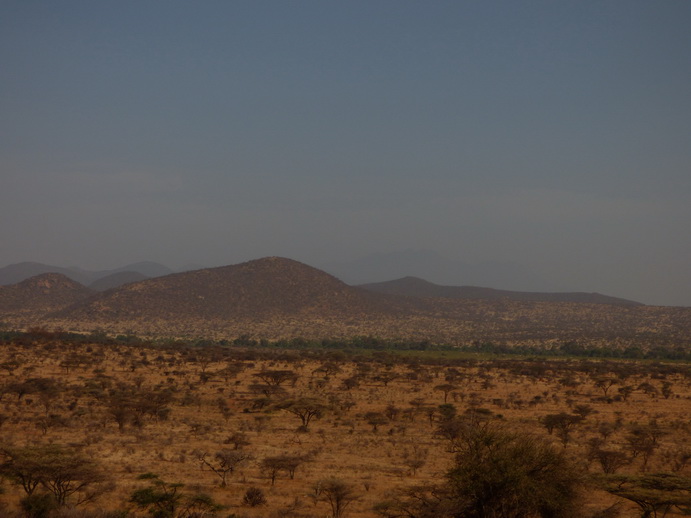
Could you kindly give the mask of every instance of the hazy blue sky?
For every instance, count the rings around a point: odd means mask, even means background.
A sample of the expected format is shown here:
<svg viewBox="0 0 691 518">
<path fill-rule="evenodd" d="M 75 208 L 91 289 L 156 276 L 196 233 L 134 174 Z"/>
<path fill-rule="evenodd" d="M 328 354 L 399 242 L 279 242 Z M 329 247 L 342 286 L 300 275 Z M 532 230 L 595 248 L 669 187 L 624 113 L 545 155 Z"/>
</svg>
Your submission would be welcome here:
<svg viewBox="0 0 691 518">
<path fill-rule="evenodd" d="M 0 6 L 0 266 L 27 260 L 100 269 L 148 259 L 174 267 L 190 262 L 214 266 L 270 255 L 288 256 L 316 266 L 409 249 L 433 251 L 464 262 L 509 261 L 528 267 L 557 287 L 586 291 L 597 291 L 656 304 L 691 306 L 691 0 L 553 1 L 195 1 L 1 1 Z"/>
</svg>

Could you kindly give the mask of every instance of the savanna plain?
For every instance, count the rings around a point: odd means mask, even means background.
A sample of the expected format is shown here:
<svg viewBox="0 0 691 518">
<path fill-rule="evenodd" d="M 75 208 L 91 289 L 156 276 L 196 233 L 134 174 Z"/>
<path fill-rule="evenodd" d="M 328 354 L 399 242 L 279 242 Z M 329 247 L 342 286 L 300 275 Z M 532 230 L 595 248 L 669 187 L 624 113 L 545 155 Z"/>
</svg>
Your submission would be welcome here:
<svg viewBox="0 0 691 518">
<path fill-rule="evenodd" d="M 254 343 L 153 342 L 131 337 L 80 336 L 42 330 L 3 333 L 0 345 L 0 516 L 124 517 L 302 517 L 561 516 L 529 502 L 503 512 L 487 508 L 485 515 L 466 497 L 497 472 L 514 478 L 514 485 L 536 483 L 526 492 L 537 495 L 545 486 L 565 484 L 566 500 L 548 504 L 566 514 L 586 517 L 673 516 L 691 513 L 691 369 L 687 362 L 648 360 L 465 354 L 449 350 L 408 351 L 316 348 L 292 349 Z M 516 464 L 530 465 L 535 455 L 547 458 L 538 468 L 544 476 L 511 471 Z M 512 486 L 506 500 L 524 498 Z"/>
</svg>

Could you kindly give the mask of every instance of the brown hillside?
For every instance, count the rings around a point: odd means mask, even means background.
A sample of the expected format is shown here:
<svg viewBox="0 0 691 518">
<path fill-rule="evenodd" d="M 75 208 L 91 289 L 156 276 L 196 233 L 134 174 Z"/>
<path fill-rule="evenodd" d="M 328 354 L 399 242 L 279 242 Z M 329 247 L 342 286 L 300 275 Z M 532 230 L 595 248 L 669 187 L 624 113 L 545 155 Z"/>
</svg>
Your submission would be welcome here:
<svg viewBox="0 0 691 518">
<path fill-rule="evenodd" d="M 54 315 L 80 321 L 106 321 L 125 319 L 208 321 L 220 320 L 260 320 L 295 317 L 323 317 L 384 310 L 383 298 L 351 287 L 324 272 L 290 259 L 271 257 L 230 266 L 192 271 L 141 281 L 121 287 Z"/>
<path fill-rule="evenodd" d="M 0 286 L 0 318 L 4 318 L 19 315 L 38 315 L 64 308 L 87 298 L 94 292 L 64 275 L 57 273 L 46 273 L 29 278 L 16 284 L 5 286 Z"/>
<path fill-rule="evenodd" d="M 36 301 L 26 299 L 29 308 L 22 314 L 0 312 L 0 319 L 17 326 L 43 325 L 81 331 L 100 329 L 113 333 L 133 332 L 146 335 L 227 338 L 249 335 L 255 338 L 331 338 L 369 335 L 385 338 L 466 344 L 474 341 L 548 346 L 556 342 L 572 341 L 609 346 L 691 346 L 691 308 L 635 306 L 563 302 L 434 298 L 421 298 L 379 294 L 349 286 L 329 274 L 293 260 L 273 257 L 231 266 L 175 274 L 134 283 L 94 296 L 48 315 Z"/>
</svg>

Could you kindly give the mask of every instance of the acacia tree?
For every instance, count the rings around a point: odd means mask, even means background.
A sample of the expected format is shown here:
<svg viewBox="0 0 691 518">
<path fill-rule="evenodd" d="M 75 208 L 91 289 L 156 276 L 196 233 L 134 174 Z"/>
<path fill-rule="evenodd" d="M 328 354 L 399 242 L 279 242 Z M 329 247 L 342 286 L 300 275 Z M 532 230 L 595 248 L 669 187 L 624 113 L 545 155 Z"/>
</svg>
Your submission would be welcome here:
<svg viewBox="0 0 691 518">
<path fill-rule="evenodd" d="M 383 413 L 374 411 L 370 411 L 365 414 L 364 417 L 368 424 L 372 426 L 372 431 L 377 433 L 379 425 L 384 425 L 388 423 L 388 419 Z"/>
<path fill-rule="evenodd" d="M 271 486 L 274 486 L 276 478 L 283 467 L 282 462 L 279 458 L 275 457 L 268 457 L 263 459 L 260 466 L 261 470 L 268 476 L 271 482 Z"/>
<path fill-rule="evenodd" d="M 343 380 L 341 385 L 344 390 L 350 391 L 354 388 L 358 387 L 360 384 L 360 378 L 358 375 L 354 375 Z"/>
<path fill-rule="evenodd" d="M 0 464 L 0 475 L 4 476 L 17 485 L 21 485 L 27 496 L 31 496 L 40 484 L 42 471 L 40 461 L 40 453 L 35 449 L 16 449 L 2 448 L 1 453 L 4 461 Z"/>
<path fill-rule="evenodd" d="M 53 494 L 59 506 L 65 505 L 69 497 L 75 494 L 76 498 L 70 505 L 80 505 L 96 498 L 104 488 L 98 484 L 105 481 L 105 476 L 92 460 L 80 454 L 64 450 L 56 449 L 51 451 L 44 459 L 45 469 L 41 482 L 44 487 Z"/>
<path fill-rule="evenodd" d="M 651 473 L 638 476 L 634 475 L 608 475 L 600 478 L 601 485 L 606 491 L 631 501 L 639 506 L 642 518 L 664 517 L 675 508 L 685 514 L 691 506 L 691 478 L 671 473 Z"/>
<path fill-rule="evenodd" d="M 358 496 L 353 486 L 335 478 L 328 479 L 319 481 L 314 487 L 315 494 L 321 499 L 329 503 L 332 511 L 331 518 L 342 518 L 346 516 L 346 509 L 353 501 L 357 500 Z"/>
<path fill-rule="evenodd" d="M 109 413 L 117 423 L 120 431 L 124 431 L 125 426 L 130 423 L 139 428 L 143 427 L 146 417 L 156 420 L 163 421 L 168 418 L 170 411 L 169 405 L 173 399 L 171 392 L 166 390 L 141 390 L 133 386 L 125 386 L 113 392 L 107 397 L 105 402 Z"/>
<path fill-rule="evenodd" d="M 382 383 L 386 387 L 392 381 L 399 378 L 399 374 L 394 371 L 385 371 L 378 374 L 372 378 L 374 381 L 378 381 Z"/>
<path fill-rule="evenodd" d="M 284 396 L 288 393 L 282 386 L 274 384 L 256 383 L 251 383 L 248 388 L 251 392 L 258 395 L 262 395 L 266 398 L 269 399 L 274 396 Z"/>
<path fill-rule="evenodd" d="M 291 370 L 270 370 L 263 370 L 253 375 L 263 380 L 265 384 L 272 386 L 279 386 L 289 381 L 293 386 L 299 377 L 297 373 Z"/>
<path fill-rule="evenodd" d="M 568 414 L 563 412 L 556 414 L 547 414 L 540 420 L 547 430 L 549 434 L 552 434 L 555 429 L 563 445 L 566 446 L 570 438 L 570 434 L 574 426 L 582 422 L 583 418 L 579 415 Z"/>
<path fill-rule="evenodd" d="M 592 414 L 597 413 L 597 410 L 593 409 L 590 405 L 582 404 L 574 406 L 573 410 L 574 414 L 580 416 L 581 419 L 584 420 Z"/>
<path fill-rule="evenodd" d="M 598 461 L 602 469 L 605 474 L 614 474 L 621 468 L 630 463 L 630 459 L 623 451 L 615 450 L 608 450 L 597 448 L 596 447 L 589 457 Z"/>
<path fill-rule="evenodd" d="M 237 449 L 232 450 L 228 449 L 223 449 L 215 453 L 211 461 L 208 458 L 208 453 L 201 454 L 199 458 L 202 463 L 211 469 L 214 473 L 220 477 L 221 481 L 221 487 L 226 487 L 227 483 L 226 480 L 228 475 L 234 473 L 239 466 L 252 458 L 251 454 Z"/>
<path fill-rule="evenodd" d="M 612 386 L 619 383 L 619 381 L 617 378 L 609 377 L 599 377 L 594 379 L 594 385 L 598 388 L 602 390 L 605 397 L 607 397 L 609 391 Z"/>
<path fill-rule="evenodd" d="M 630 385 L 625 385 L 618 388 L 618 392 L 624 402 L 626 402 L 631 394 L 633 393 L 635 389 Z"/>
<path fill-rule="evenodd" d="M 319 398 L 305 397 L 294 399 L 288 399 L 276 405 L 276 408 L 285 410 L 300 418 L 302 424 L 301 429 L 306 431 L 312 419 L 321 417 L 329 408 L 328 404 Z"/>
<path fill-rule="evenodd" d="M 337 363 L 333 361 L 326 361 L 317 368 L 312 371 L 312 374 L 322 374 L 326 378 L 330 377 L 331 375 L 336 374 L 342 371 L 341 367 Z"/>
<path fill-rule="evenodd" d="M 26 395 L 38 394 L 47 411 L 51 401 L 59 396 L 62 388 L 58 382 L 51 378 L 30 378 L 23 381 L 14 382 L 5 386 L 3 390 L 8 393 L 16 393 L 18 402 Z"/>
<path fill-rule="evenodd" d="M 434 390 L 437 391 L 443 392 L 444 396 L 444 403 L 447 403 L 449 393 L 459 388 L 456 385 L 448 383 L 447 383 L 445 384 L 438 385 L 434 387 Z"/>
<path fill-rule="evenodd" d="M 636 425 L 631 428 L 630 433 L 626 436 L 626 441 L 631 453 L 634 458 L 640 455 L 643 461 L 641 467 L 645 472 L 649 460 L 659 446 L 659 440 L 665 433 L 657 424 L 652 423 L 647 425 Z"/>
<path fill-rule="evenodd" d="M 183 492 L 184 484 L 176 483 L 167 483 L 159 479 L 157 475 L 150 473 L 138 476 L 139 480 L 150 480 L 151 484 L 147 487 L 135 491 L 131 494 L 129 502 L 141 509 L 146 511 L 154 518 L 186 518 L 209 517 L 215 516 L 222 507 L 213 501 L 211 497 L 202 493 L 188 494 Z"/>
<path fill-rule="evenodd" d="M 77 506 L 93 500 L 106 489 L 106 478 L 101 469 L 90 459 L 78 452 L 55 445 L 42 445 L 30 447 L 12 449 L 8 448 L 2 450 L 4 460 L 0 466 L 0 473 L 22 487 L 28 496 L 32 496 L 36 490 L 40 486 L 53 495 L 56 503 L 60 506 L 66 505 L 69 498 L 71 505 Z"/>
<path fill-rule="evenodd" d="M 304 462 L 307 460 L 304 456 L 296 455 L 278 455 L 280 456 L 266 457 L 261 463 L 261 469 L 270 477 L 272 487 L 275 483 L 275 479 L 281 471 L 285 471 L 291 480 L 294 479 L 296 469 Z"/>
</svg>

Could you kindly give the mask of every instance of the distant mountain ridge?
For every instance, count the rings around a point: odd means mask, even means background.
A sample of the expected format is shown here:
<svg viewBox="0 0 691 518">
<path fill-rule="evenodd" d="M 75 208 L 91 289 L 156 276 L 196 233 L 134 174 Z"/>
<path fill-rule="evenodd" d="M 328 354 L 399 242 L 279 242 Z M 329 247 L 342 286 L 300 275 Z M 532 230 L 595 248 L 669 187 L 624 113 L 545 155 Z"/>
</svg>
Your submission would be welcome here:
<svg viewBox="0 0 691 518">
<path fill-rule="evenodd" d="M 387 279 L 393 279 L 413 275 L 439 284 L 452 285 L 465 285 L 498 287 L 505 289 L 524 291 L 560 291 L 534 271 L 520 264 L 510 261 L 494 261 L 470 262 L 447 257 L 435 251 L 427 250 L 410 249 L 395 252 L 372 255 L 351 261 L 327 264 L 322 267 L 350 285 L 380 282 Z"/>
<path fill-rule="evenodd" d="M 6 266 L 0 269 L 0 286 L 12 285 L 18 283 L 35 276 L 50 273 L 56 273 L 61 274 L 83 285 L 89 284 L 90 280 L 87 274 L 78 271 L 74 271 L 69 268 L 61 267 L 35 262 L 31 262 L 27 261 Z"/>
<path fill-rule="evenodd" d="M 495 300 L 505 299 L 519 301 L 558 302 L 566 302 L 619 305 L 624 306 L 642 306 L 642 303 L 625 299 L 595 293 L 575 292 L 558 292 L 552 293 L 512 291 L 470 286 L 447 286 L 435 284 L 416 277 L 409 276 L 398 279 L 384 282 L 363 284 L 356 286 L 369 291 L 393 295 L 403 295 L 413 297 L 435 297 L 455 299 L 472 299 Z"/>
<path fill-rule="evenodd" d="M 485 263 L 481 265 L 472 265 L 444 258 L 440 254 L 425 250 L 407 250 L 402 252 L 376 255 L 349 263 L 333 265 L 325 270 L 347 284 L 360 287 L 375 292 L 418 297 L 440 297 L 462 299 L 480 299 L 493 300 L 499 298 L 507 298 L 512 300 L 559 301 L 604 303 L 624 305 L 637 305 L 642 303 L 594 293 L 526 290 L 511 290 L 480 287 L 488 284 L 458 285 L 440 284 L 407 273 L 421 269 L 428 271 L 432 277 L 447 277 L 453 274 L 486 279 L 491 285 L 501 285 L 502 278 L 508 286 L 516 282 L 509 279 L 521 278 L 524 284 L 538 286 L 545 283 L 512 263 Z M 144 261 L 109 270 L 90 271 L 77 267 L 62 267 L 34 262 L 23 262 L 0 268 L 0 286 L 15 284 L 31 277 L 45 273 L 60 273 L 95 291 L 104 291 L 134 282 L 167 275 L 206 269 L 198 264 L 187 264 L 175 272 L 166 266 L 154 262 Z M 396 281 L 379 281 L 380 278 L 400 276 Z M 372 281 L 363 281 L 366 277 Z"/>
<path fill-rule="evenodd" d="M 0 287 L 0 321 L 21 328 L 41 326 L 77 331 L 92 331 L 96 329 L 115 334 L 131 332 L 157 337 L 187 337 L 234 338 L 240 336 L 271 339 L 303 337 L 316 339 L 371 336 L 409 341 L 427 341 L 456 344 L 491 341 L 506 344 L 548 344 L 571 341 L 599 344 L 648 347 L 668 346 L 672 347 L 691 346 L 691 308 L 685 308 L 524 300 L 512 300 L 505 297 L 490 299 L 468 299 L 385 294 L 347 285 L 332 275 L 297 261 L 278 257 L 269 257 L 240 264 L 173 274 L 144 280 L 96 293 L 59 274 L 44 274 L 11 286 Z"/>
<path fill-rule="evenodd" d="M 97 292 L 105 291 L 119 287 L 128 284 L 148 279 L 150 277 L 136 271 L 120 271 L 100 278 L 89 284 L 89 288 Z"/>
<path fill-rule="evenodd" d="M 82 273 L 93 279 L 92 281 L 114 274 L 125 272 L 135 272 L 143 275 L 147 277 L 157 277 L 174 273 L 173 270 L 161 264 L 150 261 L 143 261 L 135 263 L 129 264 L 119 268 L 109 270 L 89 271 L 74 267 L 69 268 L 69 270 L 78 273 Z"/>
<path fill-rule="evenodd" d="M 91 271 L 75 267 L 62 267 L 35 262 L 23 262 L 10 265 L 0 268 L 0 286 L 12 285 L 37 275 L 48 273 L 59 273 L 85 286 L 89 286 L 104 278 L 120 274 L 107 282 L 102 282 L 93 287 L 98 291 L 102 290 L 103 286 L 116 287 L 118 279 L 124 283 L 145 278 L 162 276 L 174 273 L 171 269 L 158 263 L 145 261 L 131 264 L 123 267 L 110 270 Z M 125 271 L 129 275 L 124 275 Z"/>
</svg>

